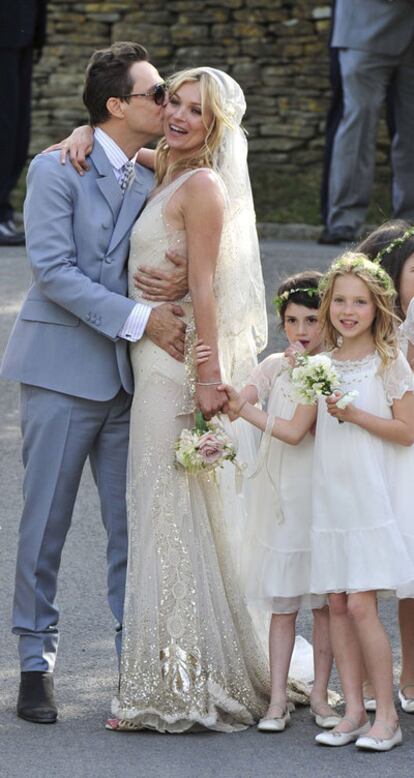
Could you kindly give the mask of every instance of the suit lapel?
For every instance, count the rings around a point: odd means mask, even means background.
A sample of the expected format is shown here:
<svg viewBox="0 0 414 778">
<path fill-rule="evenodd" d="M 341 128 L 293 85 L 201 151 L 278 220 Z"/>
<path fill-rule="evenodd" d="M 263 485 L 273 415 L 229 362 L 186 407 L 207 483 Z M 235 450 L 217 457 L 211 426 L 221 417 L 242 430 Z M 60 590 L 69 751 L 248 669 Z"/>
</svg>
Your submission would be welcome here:
<svg viewBox="0 0 414 778">
<path fill-rule="evenodd" d="M 112 167 L 106 155 L 99 142 L 95 142 L 91 153 L 90 158 L 98 174 L 96 181 L 97 185 L 106 201 L 111 209 L 115 221 L 116 221 L 123 201 L 123 196 L 117 181 Z"/>
<path fill-rule="evenodd" d="M 141 177 L 135 177 L 124 194 L 122 203 L 112 236 L 108 251 L 109 252 L 113 251 L 131 228 L 143 206 L 148 191 L 148 187 Z M 136 165 L 135 174 L 139 176 L 140 170 Z"/>
</svg>

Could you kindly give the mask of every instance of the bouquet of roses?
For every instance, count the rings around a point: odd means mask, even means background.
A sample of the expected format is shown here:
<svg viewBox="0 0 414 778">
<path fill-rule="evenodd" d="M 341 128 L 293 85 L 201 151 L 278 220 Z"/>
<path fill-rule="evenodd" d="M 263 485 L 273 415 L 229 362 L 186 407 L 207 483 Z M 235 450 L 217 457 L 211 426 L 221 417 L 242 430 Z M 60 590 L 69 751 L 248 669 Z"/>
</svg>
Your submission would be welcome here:
<svg viewBox="0 0 414 778">
<path fill-rule="evenodd" d="M 175 445 L 176 464 L 193 474 L 209 471 L 213 471 L 218 467 L 222 467 L 225 460 L 237 464 L 235 448 L 230 438 L 225 432 L 219 422 L 206 421 L 201 412 L 197 411 L 195 415 L 195 425 L 191 430 L 183 429 Z"/>
<path fill-rule="evenodd" d="M 295 357 L 295 365 L 291 370 L 291 380 L 296 392 L 297 400 L 300 404 L 309 405 L 314 404 L 320 396 L 330 396 L 336 391 L 341 391 L 340 386 L 340 378 L 328 355 L 318 355 L 311 357 L 300 354 Z M 343 409 L 358 395 L 358 391 L 351 391 L 342 395 L 337 402 L 337 406 Z"/>
</svg>

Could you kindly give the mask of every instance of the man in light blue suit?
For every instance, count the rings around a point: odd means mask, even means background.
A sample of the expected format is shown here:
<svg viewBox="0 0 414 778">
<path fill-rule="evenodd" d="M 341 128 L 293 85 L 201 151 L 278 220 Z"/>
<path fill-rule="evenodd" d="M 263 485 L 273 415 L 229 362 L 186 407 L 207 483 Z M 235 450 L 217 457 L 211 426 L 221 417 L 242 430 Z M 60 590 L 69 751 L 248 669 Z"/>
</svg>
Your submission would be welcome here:
<svg viewBox="0 0 414 778">
<path fill-rule="evenodd" d="M 39 723 L 55 723 L 58 714 L 53 693 L 53 676 L 58 640 L 58 611 L 55 600 L 60 559 L 85 461 L 89 457 L 101 504 L 102 518 L 107 534 L 108 600 L 117 624 L 116 646 L 119 655 L 127 555 L 127 533 L 125 495 L 130 401 L 134 386 L 128 356 L 128 341 L 138 340 L 144 332 L 177 359 L 182 359 L 184 332 L 179 306 L 169 303 L 153 308 L 128 299 L 126 263 L 130 231 L 154 182 L 151 172 L 131 161 L 140 147 L 161 133 L 165 88 L 144 47 L 125 41 L 93 54 L 86 74 L 84 100 L 96 133 L 89 171 L 80 177 L 70 165 L 61 166 L 58 152 L 36 156 L 28 172 L 25 220 L 28 256 L 34 279 L 11 334 L 1 369 L 2 377 L 20 381 L 24 467 L 24 508 L 20 527 L 12 630 L 18 635 L 21 670 L 18 716 Z M 178 271 L 165 281 L 167 299 L 179 299 L 185 288 L 184 270 Z"/>
<path fill-rule="evenodd" d="M 319 242 L 336 244 L 355 240 L 364 222 L 374 177 L 377 126 L 381 109 L 387 95 L 388 109 L 392 116 L 393 127 L 391 153 L 392 175 L 392 216 L 411 221 L 414 215 L 414 0 L 336 0 L 331 47 L 338 52 L 339 72 L 343 95 L 342 115 L 335 129 L 334 137 L 329 139 L 328 160 L 324 176 L 327 186 L 327 201 L 324 205 L 326 226 Z"/>
</svg>

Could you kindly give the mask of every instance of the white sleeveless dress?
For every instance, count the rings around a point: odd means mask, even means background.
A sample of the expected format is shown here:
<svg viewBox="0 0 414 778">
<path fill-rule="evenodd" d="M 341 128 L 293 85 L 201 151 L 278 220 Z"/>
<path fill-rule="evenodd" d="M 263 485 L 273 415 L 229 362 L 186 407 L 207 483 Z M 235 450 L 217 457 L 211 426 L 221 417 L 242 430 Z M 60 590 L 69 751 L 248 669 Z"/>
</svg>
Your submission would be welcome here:
<svg viewBox="0 0 414 778">
<path fill-rule="evenodd" d="M 113 703 L 113 712 L 118 718 L 132 720 L 139 726 L 165 732 L 182 732 L 198 725 L 215 730 L 228 732 L 243 729 L 258 720 L 266 711 L 269 689 L 268 670 L 238 585 L 222 510 L 221 496 L 214 475 L 190 476 L 175 467 L 174 444 L 183 428 L 193 426 L 193 377 L 192 350 L 187 346 L 186 364 L 179 363 L 145 337 L 130 347 L 135 386 L 131 415 L 129 474 L 129 553 L 125 601 L 119 698 Z M 195 171 L 188 171 L 154 196 L 141 215 L 132 232 L 129 265 L 129 293 L 132 298 L 140 299 L 132 277 L 139 264 L 166 269 L 165 251 L 171 247 L 186 255 L 186 233 L 172 229 L 165 221 L 165 206 L 177 190 Z M 193 318 L 191 302 L 188 297 L 181 302 L 191 338 Z"/>
</svg>

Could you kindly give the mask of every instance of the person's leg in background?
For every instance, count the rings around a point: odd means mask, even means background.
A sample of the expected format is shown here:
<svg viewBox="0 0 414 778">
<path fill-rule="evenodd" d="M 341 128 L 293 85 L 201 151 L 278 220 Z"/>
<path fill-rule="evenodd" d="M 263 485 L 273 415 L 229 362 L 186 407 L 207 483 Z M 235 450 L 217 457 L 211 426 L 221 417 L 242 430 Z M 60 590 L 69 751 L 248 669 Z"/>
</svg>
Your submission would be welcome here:
<svg viewBox="0 0 414 778">
<path fill-rule="evenodd" d="M 343 49 L 338 52 L 343 86 L 343 115 L 338 127 L 333 144 L 328 187 L 327 229 L 329 234 L 338 238 L 337 242 L 354 240 L 363 224 L 368 206 L 374 175 L 377 129 L 381 107 L 386 97 L 387 88 L 391 80 L 396 65 L 394 57 L 383 57 L 366 52 L 348 49 Z"/>
<path fill-rule="evenodd" d="M 24 233 L 15 226 L 13 219 L 13 210 L 10 200 L 11 193 L 24 167 L 27 156 L 30 134 L 31 80 L 33 51 L 31 47 L 24 48 L 0 48 L 0 95 L 3 108 L 0 126 L 0 245 L 24 245 Z"/>
<path fill-rule="evenodd" d="M 392 172 L 393 176 L 392 187 L 393 218 L 400 218 L 414 224 L 414 146 L 413 142 L 414 134 L 414 44 L 405 54 L 400 65 L 396 70 L 393 82 L 393 107 L 395 119 L 395 127 L 396 131 L 392 142 L 391 153 Z"/>
</svg>

